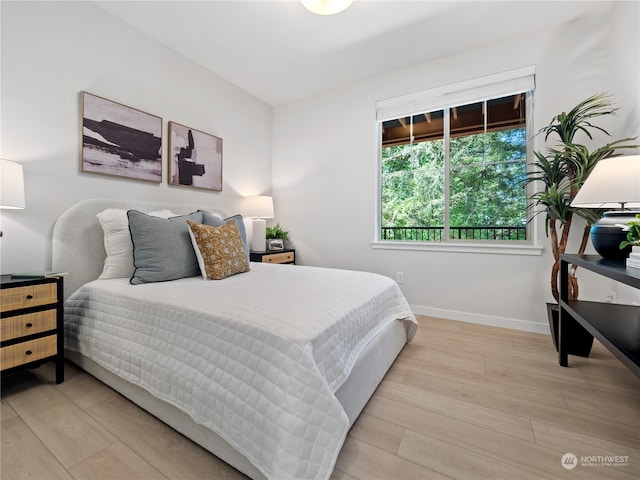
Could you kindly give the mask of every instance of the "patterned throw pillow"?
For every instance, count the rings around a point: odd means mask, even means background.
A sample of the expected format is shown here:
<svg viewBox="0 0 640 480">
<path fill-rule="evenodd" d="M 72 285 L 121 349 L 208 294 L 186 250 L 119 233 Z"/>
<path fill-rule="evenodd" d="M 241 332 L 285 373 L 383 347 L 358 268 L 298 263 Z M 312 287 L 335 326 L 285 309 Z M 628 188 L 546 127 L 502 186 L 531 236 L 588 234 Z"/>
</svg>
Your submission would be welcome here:
<svg viewBox="0 0 640 480">
<path fill-rule="evenodd" d="M 200 224 L 188 220 L 189 229 L 193 244 L 204 279 L 220 280 L 236 274 L 249 271 L 249 264 L 240 231 L 235 221 L 229 221 L 223 225 L 218 227 Z"/>
</svg>

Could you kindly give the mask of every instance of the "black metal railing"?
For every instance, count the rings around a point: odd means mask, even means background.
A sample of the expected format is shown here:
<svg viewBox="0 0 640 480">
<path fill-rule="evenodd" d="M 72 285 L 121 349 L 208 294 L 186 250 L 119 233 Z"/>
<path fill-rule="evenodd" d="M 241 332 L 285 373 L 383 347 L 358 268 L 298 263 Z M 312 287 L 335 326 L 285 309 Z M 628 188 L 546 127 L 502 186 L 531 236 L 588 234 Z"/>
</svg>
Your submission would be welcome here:
<svg viewBox="0 0 640 480">
<path fill-rule="evenodd" d="M 449 235 L 450 239 L 459 240 L 526 240 L 526 226 L 504 226 L 494 227 L 490 226 L 488 227 L 449 227 Z M 430 241 L 438 242 L 444 240 L 444 227 L 382 227 L 382 240 Z"/>
</svg>

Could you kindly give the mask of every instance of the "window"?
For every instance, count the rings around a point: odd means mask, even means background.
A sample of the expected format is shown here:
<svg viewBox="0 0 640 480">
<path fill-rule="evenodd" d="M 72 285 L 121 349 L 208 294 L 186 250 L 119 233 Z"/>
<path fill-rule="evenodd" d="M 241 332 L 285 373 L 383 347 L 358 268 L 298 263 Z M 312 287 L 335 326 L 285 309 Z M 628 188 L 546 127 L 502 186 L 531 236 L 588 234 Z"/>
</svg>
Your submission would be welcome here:
<svg viewBox="0 0 640 480">
<path fill-rule="evenodd" d="M 380 134 L 380 168 L 379 239 L 383 241 L 436 242 L 444 243 L 465 241 L 484 242 L 527 241 L 527 195 L 525 184 L 527 161 L 527 143 L 534 75 L 528 68 L 523 76 L 522 71 L 512 72 L 493 78 L 476 80 L 470 88 L 469 82 L 448 87 L 448 92 L 440 89 L 378 103 L 378 122 Z"/>
</svg>

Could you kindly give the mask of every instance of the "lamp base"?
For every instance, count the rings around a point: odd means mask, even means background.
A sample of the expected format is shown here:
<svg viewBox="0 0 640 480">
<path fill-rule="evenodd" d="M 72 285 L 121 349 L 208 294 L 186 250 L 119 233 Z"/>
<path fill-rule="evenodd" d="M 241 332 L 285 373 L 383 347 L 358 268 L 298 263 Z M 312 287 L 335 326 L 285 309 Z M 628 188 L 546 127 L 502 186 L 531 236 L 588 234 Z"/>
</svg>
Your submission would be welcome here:
<svg viewBox="0 0 640 480">
<path fill-rule="evenodd" d="M 256 251 L 266 251 L 266 220 L 258 218 L 254 218 L 252 223 L 251 246 L 251 250 Z"/>
<path fill-rule="evenodd" d="M 590 234 L 593 246 L 599 255 L 607 259 L 626 259 L 631 251 L 631 246 L 628 246 L 623 249 L 619 248 L 620 243 L 626 239 L 627 233 L 623 228 L 628 223 L 634 221 L 639 221 L 636 217 L 640 212 L 634 211 L 612 211 L 604 213 L 603 217 L 591 227 Z"/>
</svg>

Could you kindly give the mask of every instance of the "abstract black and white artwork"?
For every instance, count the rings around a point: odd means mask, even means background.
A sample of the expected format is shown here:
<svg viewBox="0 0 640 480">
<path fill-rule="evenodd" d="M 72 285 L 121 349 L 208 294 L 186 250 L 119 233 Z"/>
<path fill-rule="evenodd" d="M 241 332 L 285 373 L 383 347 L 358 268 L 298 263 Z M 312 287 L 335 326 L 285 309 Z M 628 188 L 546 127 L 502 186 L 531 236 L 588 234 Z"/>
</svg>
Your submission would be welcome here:
<svg viewBox="0 0 640 480">
<path fill-rule="evenodd" d="M 162 182 L 162 118 L 94 95 L 86 92 L 82 92 L 82 148 L 81 171 L 104 174 L 156 182 Z"/>
<path fill-rule="evenodd" d="M 222 139 L 218 137 L 169 121 L 169 184 L 188 186 L 218 191 L 222 191 Z"/>
</svg>

